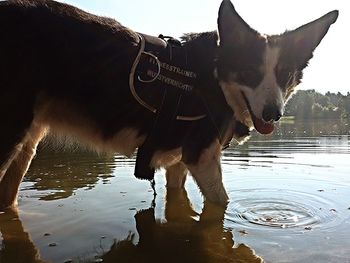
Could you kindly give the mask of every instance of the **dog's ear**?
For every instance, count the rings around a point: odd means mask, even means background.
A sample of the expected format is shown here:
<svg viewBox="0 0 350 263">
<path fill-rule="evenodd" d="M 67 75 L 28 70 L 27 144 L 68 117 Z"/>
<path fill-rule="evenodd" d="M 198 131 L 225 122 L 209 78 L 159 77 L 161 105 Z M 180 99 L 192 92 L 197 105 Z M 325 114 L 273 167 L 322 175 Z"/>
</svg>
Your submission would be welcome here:
<svg viewBox="0 0 350 263">
<path fill-rule="evenodd" d="M 220 46 L 231 45 L 243 45 L 257 35 L 257 32 L 250 28 L 250 26 L 239 16 L 230 0 L 223 0 L 220 7 L 219 11 L 218 22 L 218 27 L 220 42 Z"/>
<path fill-rule="evenodd" d="M 285 46 L 289 46 L 289 48 L 293 49 L 293 53 L 300 62 L 306 66 L 308 61 L 312 58 L 314 50 L 319 44 L 330 28 L 331 24 L 335 23 L 338 17 L 338 11 L 337 10 L 330 12 L 320 18 L 300 27 L 292 31 L 287 32 L 282 36 L 282 40 Z"/>
</svg>

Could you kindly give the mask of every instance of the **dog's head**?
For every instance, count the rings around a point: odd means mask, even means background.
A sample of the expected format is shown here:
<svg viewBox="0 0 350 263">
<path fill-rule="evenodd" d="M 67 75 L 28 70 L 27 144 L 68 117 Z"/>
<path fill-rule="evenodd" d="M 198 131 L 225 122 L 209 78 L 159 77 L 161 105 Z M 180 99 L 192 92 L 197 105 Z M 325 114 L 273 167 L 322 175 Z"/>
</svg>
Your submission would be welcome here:
<svg viewBox="0 0 350 263">
<path fill-rule="evenodd" d="M 270 134 L 274 128 L 274 122 L 279 120 L 283 114 L 285 104 L 302 78 L 302 70 L 307 66 L 308 62 L 313 56 L 313 52 L 327 32 L 329 28 L 337 19 L 339 11 L 333 11 L 312 22 L 302 26 L 293 31 L 288 31 L 280 35 L 266 36 L 260 34 L 251 28 L 238 14 L 229 0 L 223 0 L 219 12 L 218 24 L 219 40 L 219 52 L 217 68 L 217 74 L 228 104 L 232 107 L 235 113 L 235 118 L 249 127 L 254 129 L 263 134 Z"/>
</svg>

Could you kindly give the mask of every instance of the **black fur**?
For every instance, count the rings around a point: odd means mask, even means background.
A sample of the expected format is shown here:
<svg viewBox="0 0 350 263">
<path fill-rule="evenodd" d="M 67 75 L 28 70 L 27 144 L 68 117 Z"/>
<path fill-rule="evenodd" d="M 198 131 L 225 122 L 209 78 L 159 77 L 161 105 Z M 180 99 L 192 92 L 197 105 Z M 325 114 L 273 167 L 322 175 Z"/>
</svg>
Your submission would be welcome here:
<svg viewBox="0 0 350 263">
<path fill-rule="evenodd" d="M 0 132 L 2 162 L 12 146 L 18 142 L 17 138 L 7 138 L 4 133 L 21 135 L 22 130 L 29 127 L 34 115 L 34 110 L 42 100 L 55 100 L 65 102 L 61 106 L 69 105 L 103 131 L 104 139 L 108 139 L 125 127 L 136 128 L 142 136 L 149 134 L 153 127 L 155 116 L 137 103 L 130 93 L 128 79 L 131 67 L 137 53 L 139 39 L 136 33 L 111 19 L 95 16 L 68 5 L 47 0 L 25 0 L 21 1 L 9 1 L 0 3 L 0 34 L 2 38 L 0 44 L 0 72 L 1 79 L 0 96 L 9 100 L 15 96 L 19 102 L 17 115 L 29 115 L 23 124 L 18 124 L 19 119 L 10 118 Z M 204 119 L 190 125 L 186 122 L 178 121 L 173 123 L 173 136 L 158 138 L 158 150 L 169 150 L 182 146 L 184 161 L 191 163 L 196 163 L 200 152 L 223 134 L 228 127 L 232 113 L 228 107 L 217 82 L 213 77 L 215 56 L 217 51 L 217 32 L 212 32 L 184 38 L 184 45 L 188 50 L 188 62 L 199 75 L 200 86 L 207 87 L 200 91 L 207 103 L 210 114 Z M 5 116 L 7 110 L 14 107 L 2 104 L 0 115 Z M 4 141 L 12 143 L 8 147 L 4 147 Z M 205 51 L 206 57 L 202 56 Z"/>
</svg>

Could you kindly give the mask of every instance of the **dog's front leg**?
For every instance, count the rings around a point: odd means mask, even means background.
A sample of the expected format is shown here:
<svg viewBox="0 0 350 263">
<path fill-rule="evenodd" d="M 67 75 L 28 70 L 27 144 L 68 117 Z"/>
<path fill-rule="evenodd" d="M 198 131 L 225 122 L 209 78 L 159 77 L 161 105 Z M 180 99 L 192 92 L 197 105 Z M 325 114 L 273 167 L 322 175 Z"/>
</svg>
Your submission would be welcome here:
<svg viewBox="0 0 350 263">
<path fill-rule="evenodd" d="M 219 204 L 223 206 L 226 206 L 228 202 L 228 196 L 224 187 L 222 180 L 222 176 L 220 160 L 221 150 L 221 145 L 218 140 L 217 140 L 201 153 L 198 162 L 195 164 L 188 164 L 187 166 L 198 185 L 200 189 L 206 200 Z"/>
<path fill-rule="evenodd" d="M 166 175 L 167 187 L 170 188 L 175 188 L 179 189 L 184 188 L 185 180 L 186 182 L 186 177 L 188 172 L 187 168 L 183 162 L 179 162 L 175 164 L 166 168 Z"/>
</svg>

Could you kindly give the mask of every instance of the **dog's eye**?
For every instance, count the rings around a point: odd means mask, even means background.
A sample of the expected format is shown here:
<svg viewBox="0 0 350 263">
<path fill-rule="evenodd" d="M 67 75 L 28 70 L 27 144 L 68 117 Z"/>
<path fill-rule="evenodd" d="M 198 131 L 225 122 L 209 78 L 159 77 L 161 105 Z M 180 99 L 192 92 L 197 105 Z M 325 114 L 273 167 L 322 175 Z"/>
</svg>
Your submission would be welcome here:
<svg viewBox="0 0 350 263">
<path fill-rule="evenodd" d="M 258 70 L 251 69 L 247 70 L 241 71 L 237 73 L 237 80 L 239 83 L 253 88 L 258 86 L 262 80 L 262 75 Z"/>
</svg>

